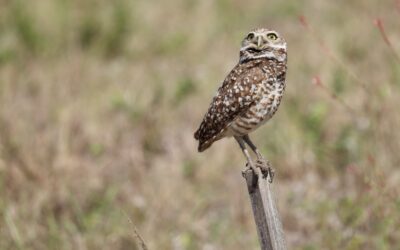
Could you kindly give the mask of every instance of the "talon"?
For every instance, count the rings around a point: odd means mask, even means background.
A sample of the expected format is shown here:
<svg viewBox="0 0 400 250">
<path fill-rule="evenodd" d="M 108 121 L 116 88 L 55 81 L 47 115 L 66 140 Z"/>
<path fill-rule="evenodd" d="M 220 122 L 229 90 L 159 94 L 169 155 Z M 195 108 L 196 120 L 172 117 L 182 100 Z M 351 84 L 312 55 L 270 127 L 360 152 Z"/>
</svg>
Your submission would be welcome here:
<svg viewBox="0 0 400 250">
<path fill-rule="evenodd" d="M 245 167 L 245 171 L 246 170 L 250 169 L 254 171 L 254 168 L 252 163 L 248 162 L 247 162 Z"/>
<path fill-rule="evenodd" d="M 272 183 L 275 173 L 274 169 L 272 168 L 270 163 L 269 161 L 262 158 L 259 158 L 256 163 L 256 166 L 259 167 L 262 173 L 264 179 L 266 179 L 269 175 L 270 177 L 269 182 Z"/>
<path fill-rule="evenodd" d="M 259 159 L 259 160 L 256 161 L 256 167 L 260 168 L 261 171 L 263 175 L 263 178 L 266 178 L 268 174 L 268 166 L 266 162 Z"/>
<path fill-rule="evenodd" d="M 265 166 L 270 167 L 270 165 L 271 165 L 269 161 L 264 158 L 261 157 L 257 159 L 257 163 L 260 165 L 261 165 Z"/>
<path fill-rule="evenodd" d="M 244 169 L 243 168 L 242 172 L 243 177 L 244 175 L 248 170 L 252 169 L 249 164 L 250 163 L 246 163 L 246 165 Z"/>
<path fill-rule="evenodd" d="M 272 183 L 275 175 L 275 171 L 272 167 L 268 167 L 268 173 L 270 177 L 270 178 L 269 182 Z"/>
<path fill-rule="evenodd" d="M 253 162 L 247 162 L 246 165 L 246 169 L 243 170 L 246 171 L 246 170 L 251 169 L 256 176 L 258 176 L 258 174 L 256 170 L 257 164 L 258 163 L 254 164 Z"/>
</svg>

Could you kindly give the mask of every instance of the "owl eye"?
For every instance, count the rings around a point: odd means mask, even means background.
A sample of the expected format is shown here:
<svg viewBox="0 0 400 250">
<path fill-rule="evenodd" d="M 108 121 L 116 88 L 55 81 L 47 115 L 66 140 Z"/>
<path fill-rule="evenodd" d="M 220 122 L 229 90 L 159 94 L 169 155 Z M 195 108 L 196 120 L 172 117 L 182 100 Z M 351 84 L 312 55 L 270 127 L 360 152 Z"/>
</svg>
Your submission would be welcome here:
<svg viewBox="0 0 400 250">
<path fill-rule="evenodd" d="M 249 40 L 251 40 L 255 37 L 254 33 L 249 33 L 246 38 Z"/>
<path fill-rule="evenodd" d="M 277 36 L 275 33 L 269 33 L 268 35 L 267 33 L 267 38 L 270 40 L 277 40 L 278 37 Z"/>
</svg>

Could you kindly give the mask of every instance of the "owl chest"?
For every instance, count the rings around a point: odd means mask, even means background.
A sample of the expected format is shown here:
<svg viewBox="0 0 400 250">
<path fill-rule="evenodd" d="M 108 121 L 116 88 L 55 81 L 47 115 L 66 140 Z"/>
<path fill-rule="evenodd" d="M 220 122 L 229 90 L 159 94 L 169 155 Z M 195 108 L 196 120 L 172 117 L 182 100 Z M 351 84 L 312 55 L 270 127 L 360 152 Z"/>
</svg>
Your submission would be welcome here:
<svg viewBox="0 0 400 250">
<path fill-rule="evenodd" d="M 283 80 L 282 82 L 274 80 L 273 82 L 272 79 L 269 83 L 267 82 L 263 83 L 259 88 L 258 94 L 259 96 L 257 103 L 240 116 L 231 124 L 230 129 L 237 135 L 243 135 L 252 132 L 267 121 L 274 115 L 278 108 L 280 104 L 285 86 Z"/>
<path fill-rule="evenodd" d="M 250 108 L 250 112 L 254 112 L 261 123 L 266 121 L 274 115 L 280 105 L 284 90 L 285 85 L 283 81 L 279 81 L 274 79 L 267 81 L 261 85 L 259 101 L 254 106 Z"/>
</svg>

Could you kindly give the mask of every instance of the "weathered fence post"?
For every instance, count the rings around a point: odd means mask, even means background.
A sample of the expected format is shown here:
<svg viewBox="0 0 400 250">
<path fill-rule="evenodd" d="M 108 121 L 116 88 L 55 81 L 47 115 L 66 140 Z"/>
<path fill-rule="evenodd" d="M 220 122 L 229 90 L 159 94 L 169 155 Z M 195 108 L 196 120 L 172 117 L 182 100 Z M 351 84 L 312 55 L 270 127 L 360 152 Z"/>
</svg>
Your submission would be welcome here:
<svg viewBox="0 0 400 250">
<path fill-rule="evenodd" d="M 272 190 L 272 180 L 269 175 L 264 179 L 260 169 L 261 168 L 257 168 L 258 176 L 250 169 L 248 169 L 243 172 L 243 176 L 246 180 L 253 211 L 255 222 L 256 223 L 259 240 L 262 250 L 287 250 L 282 227 L 282 226 L 276 206 Z"/>
</svg>

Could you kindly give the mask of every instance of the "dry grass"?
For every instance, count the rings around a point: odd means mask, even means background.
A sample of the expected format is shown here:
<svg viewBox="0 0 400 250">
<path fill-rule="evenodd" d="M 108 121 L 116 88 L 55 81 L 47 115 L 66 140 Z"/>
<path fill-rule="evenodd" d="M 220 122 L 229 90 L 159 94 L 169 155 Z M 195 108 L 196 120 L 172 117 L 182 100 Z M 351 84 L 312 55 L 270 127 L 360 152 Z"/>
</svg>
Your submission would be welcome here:
<svg viewBox="0 0 400 250">
<path fill-rule="evenodd" d="M 82 1 L 44 0 L 29 4 L 21 0 L 3 1 L 0 10 L 0 249 L 137 249 L 135 226 L 150 249 L 257 249 L 258 241 L 244 183 L 240 171 L 245 161 L 233 139 L 220 141 L 202 155 L 197 153 L 193 134 L 216 88 L 237 59 L 240 39 L 250 29 L 260 26 L 272 27 L 284 34 L 289 44 L 289 67 L 287 92 L 279 112 L 271 122 L 252 136 L 277 170 L 275 190 L 279 193 L 279 206 L 290 249 L 392 249 L 399 246 L 400 210 L 400 131 L 400 65 L 395 58 L 400 53 L 399 10 L 394 1 L 225 1 L 174 0 L 168 1 Z M 382 23 L 377 27 L 372 20 L 380 17 Z"/>
</svg>

